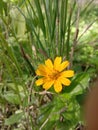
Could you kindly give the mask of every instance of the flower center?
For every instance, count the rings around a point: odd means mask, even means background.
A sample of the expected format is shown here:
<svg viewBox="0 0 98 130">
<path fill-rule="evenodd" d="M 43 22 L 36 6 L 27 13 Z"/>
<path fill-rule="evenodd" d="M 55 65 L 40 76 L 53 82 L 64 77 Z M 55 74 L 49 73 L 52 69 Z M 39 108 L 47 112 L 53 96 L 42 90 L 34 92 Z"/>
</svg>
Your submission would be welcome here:
<svg viewBox="0 0 98 130">
<path fill-rule="evenodd" d="M 53 74 L 48 75 L 50 79 L 57 80 L 60 75 L 60 72 L 56 70 L 55 70 L 51 73 Z"/>
</svg>

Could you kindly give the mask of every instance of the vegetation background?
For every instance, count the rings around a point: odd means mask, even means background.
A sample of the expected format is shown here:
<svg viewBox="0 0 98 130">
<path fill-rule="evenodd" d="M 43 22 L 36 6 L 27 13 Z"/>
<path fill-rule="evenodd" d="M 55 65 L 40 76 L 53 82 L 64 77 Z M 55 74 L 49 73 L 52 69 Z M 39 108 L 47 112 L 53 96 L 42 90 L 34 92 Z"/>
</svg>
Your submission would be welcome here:
<svg viewBox="0 0 98 130">
<path fill-rule="evenodd" d="M 68 130 L 72 130 L 77 129 L 83 125 L 85 126 L 85 122 L 83 118 L 83 102 L 86 95 L 90 88 L 94 82 L 97 76 L 98 70 L 98 6 L 91 0 L 85 2 L 78 0 L 17 0 L 0 0 L 0 129 L 3 130 Z M 43 63 L 48 58 L 53 60 L 57 56 L 61 56 L 65 60 L 70 60 L 70 65 L 69 67 L 75 71 L 75 76 L 71 79 L 72 83 L 69 87 L 65 87 L 61 93 L 57 94 L 53 90 L 45 91 L 41 87 L 37 87 L 35 84 L 36 77 L 35 70 L 37 69 L 38 65 Z"/>
</svg>

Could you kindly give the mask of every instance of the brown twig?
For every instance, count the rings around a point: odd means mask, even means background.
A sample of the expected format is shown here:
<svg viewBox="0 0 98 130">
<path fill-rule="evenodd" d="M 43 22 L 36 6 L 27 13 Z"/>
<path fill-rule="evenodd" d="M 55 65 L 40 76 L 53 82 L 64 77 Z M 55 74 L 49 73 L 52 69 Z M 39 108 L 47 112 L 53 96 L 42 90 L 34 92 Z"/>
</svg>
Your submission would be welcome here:
<svg viewBox="0 0 98 130">
<path fill-rule="evenodd" d="M 80 39 L 90 28 L 98 19 L 96 19 L 91 23 L 87 26 L 87 27 L 79 37 L 77 41 L 77 43 Z"/>
<path fill-rule="evenodd" d="M 73 42 L 73 46 L 71 50 L 70 59 L 70 67 L 72 67 L 72 66 L 73 62 L 72 64 L 73 60 L 74 52 L 77 44 L 77 40 L 79 32 L 79 22 L 80 12 L 80 8 L 78 3 L 78 6 L 77 16 L 76 25 L 76 29 L 75 36 Z"/>
</svg>

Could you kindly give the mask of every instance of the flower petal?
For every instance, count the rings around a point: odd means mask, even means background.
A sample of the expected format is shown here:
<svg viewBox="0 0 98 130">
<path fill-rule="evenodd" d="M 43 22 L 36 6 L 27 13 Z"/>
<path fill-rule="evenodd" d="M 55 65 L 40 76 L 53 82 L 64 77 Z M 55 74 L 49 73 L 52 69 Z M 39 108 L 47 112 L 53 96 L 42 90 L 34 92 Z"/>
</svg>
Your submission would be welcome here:
<svg viewBox="0 0 98 130">
<path fill-rule="evenodd" d="M 61 73 L 61 77 L 73 77 L 74 75 L 74 71 L 72 70 L 66 70 L 68 71 L 64 71 Z"/>
<path fill-rule="evenodd" d="M 59 71 L 60 72 L 64 70 L 69 64 L 69 62 L 68 61 L 64 61 L 60 66 Z"/>
<path fill-rule="evenodd" d="M 36 75 L 42 75 L 40 71 L 39 70 L 38 68 L 36 71 Z"/>
<path fill-rule="evenodd" d="M 40 64 L 37 70 L 36 69 L 36 74 L 40 76 L 45 76 L 46 74 L 46 73 L 45 69 L 46 71 L 45 67 L 46 69 L 45 65 L 41 64 L 41 66 Z"/>
<path fill-rule="evenodd" d="M 41 78 L 35 81 L 35 82 L 37 86 L 39 86 L 43 84 L 44 82 L 44 78 Z"/>
<path fill-rule="evenodd" d="M 53 65 L 51 60 L 49 59 L 45 61 L 45 65 L 50 69 L 53 69 Z"/>
<path fill-rule="evenodd" d="M 59 71 L 59 69 L 61 62 L 62 58 L 60 57 L 56 57 L 54 61 L 54 69 Z"/>
<path fill-rule="evenodd" d="M 66 86 L 69 86 L 71 82 L 69 79 L 65 78 L 60 78 L 61 83 Z"/>
<path fill-rule="evenodd" d="M 57 93 L 61 92 L 62 90 L 62 86 L 61 82 L 57 80 L 57 81 L 54 82 L 54 88 Z"/>
<path fill-rule="evenodd" d="M 50 80 L 52 81 L 48 81 L 43 84 L 43 88 L 46 90 L 47 90 L 54 84 L 54 80 Z"/>
</svg>

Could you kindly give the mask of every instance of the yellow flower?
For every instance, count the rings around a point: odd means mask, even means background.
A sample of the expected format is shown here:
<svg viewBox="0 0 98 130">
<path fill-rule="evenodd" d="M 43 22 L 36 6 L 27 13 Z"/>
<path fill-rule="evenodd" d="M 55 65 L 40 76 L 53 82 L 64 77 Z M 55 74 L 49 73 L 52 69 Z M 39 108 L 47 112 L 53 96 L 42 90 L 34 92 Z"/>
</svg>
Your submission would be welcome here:
<svg viewBox="0 0 98 130">
<path fill-rule="evenodd" d="M 56 57 L 54 61 L 54 63 L 51 63 L 53 62 L 49 59 L 48 58 L 45 62 L 45 66 L 44 64 L 39 65 L 37 71 L 36 69 L 36 73 L 39 77 L 40 76 L 42 77 L 37 80 L 36 81 L 36 85 L 38 86 L 43 85 L 43 87 L 46 91 L 47 90 L 52 86 L 54 85 L 54 90 L 57 92 L 61 92 L 62 88 L 62 85 L 67 86 L 69 86 L 71 82 L 68 78 L 73 77 L 74 75 L 74 71 L 72 70 L 65 70 L 69 64 L 69 62 L 67 61 L 65 61 L 61 63 L 62 59 L 61 57 Z"/>
</svg>

